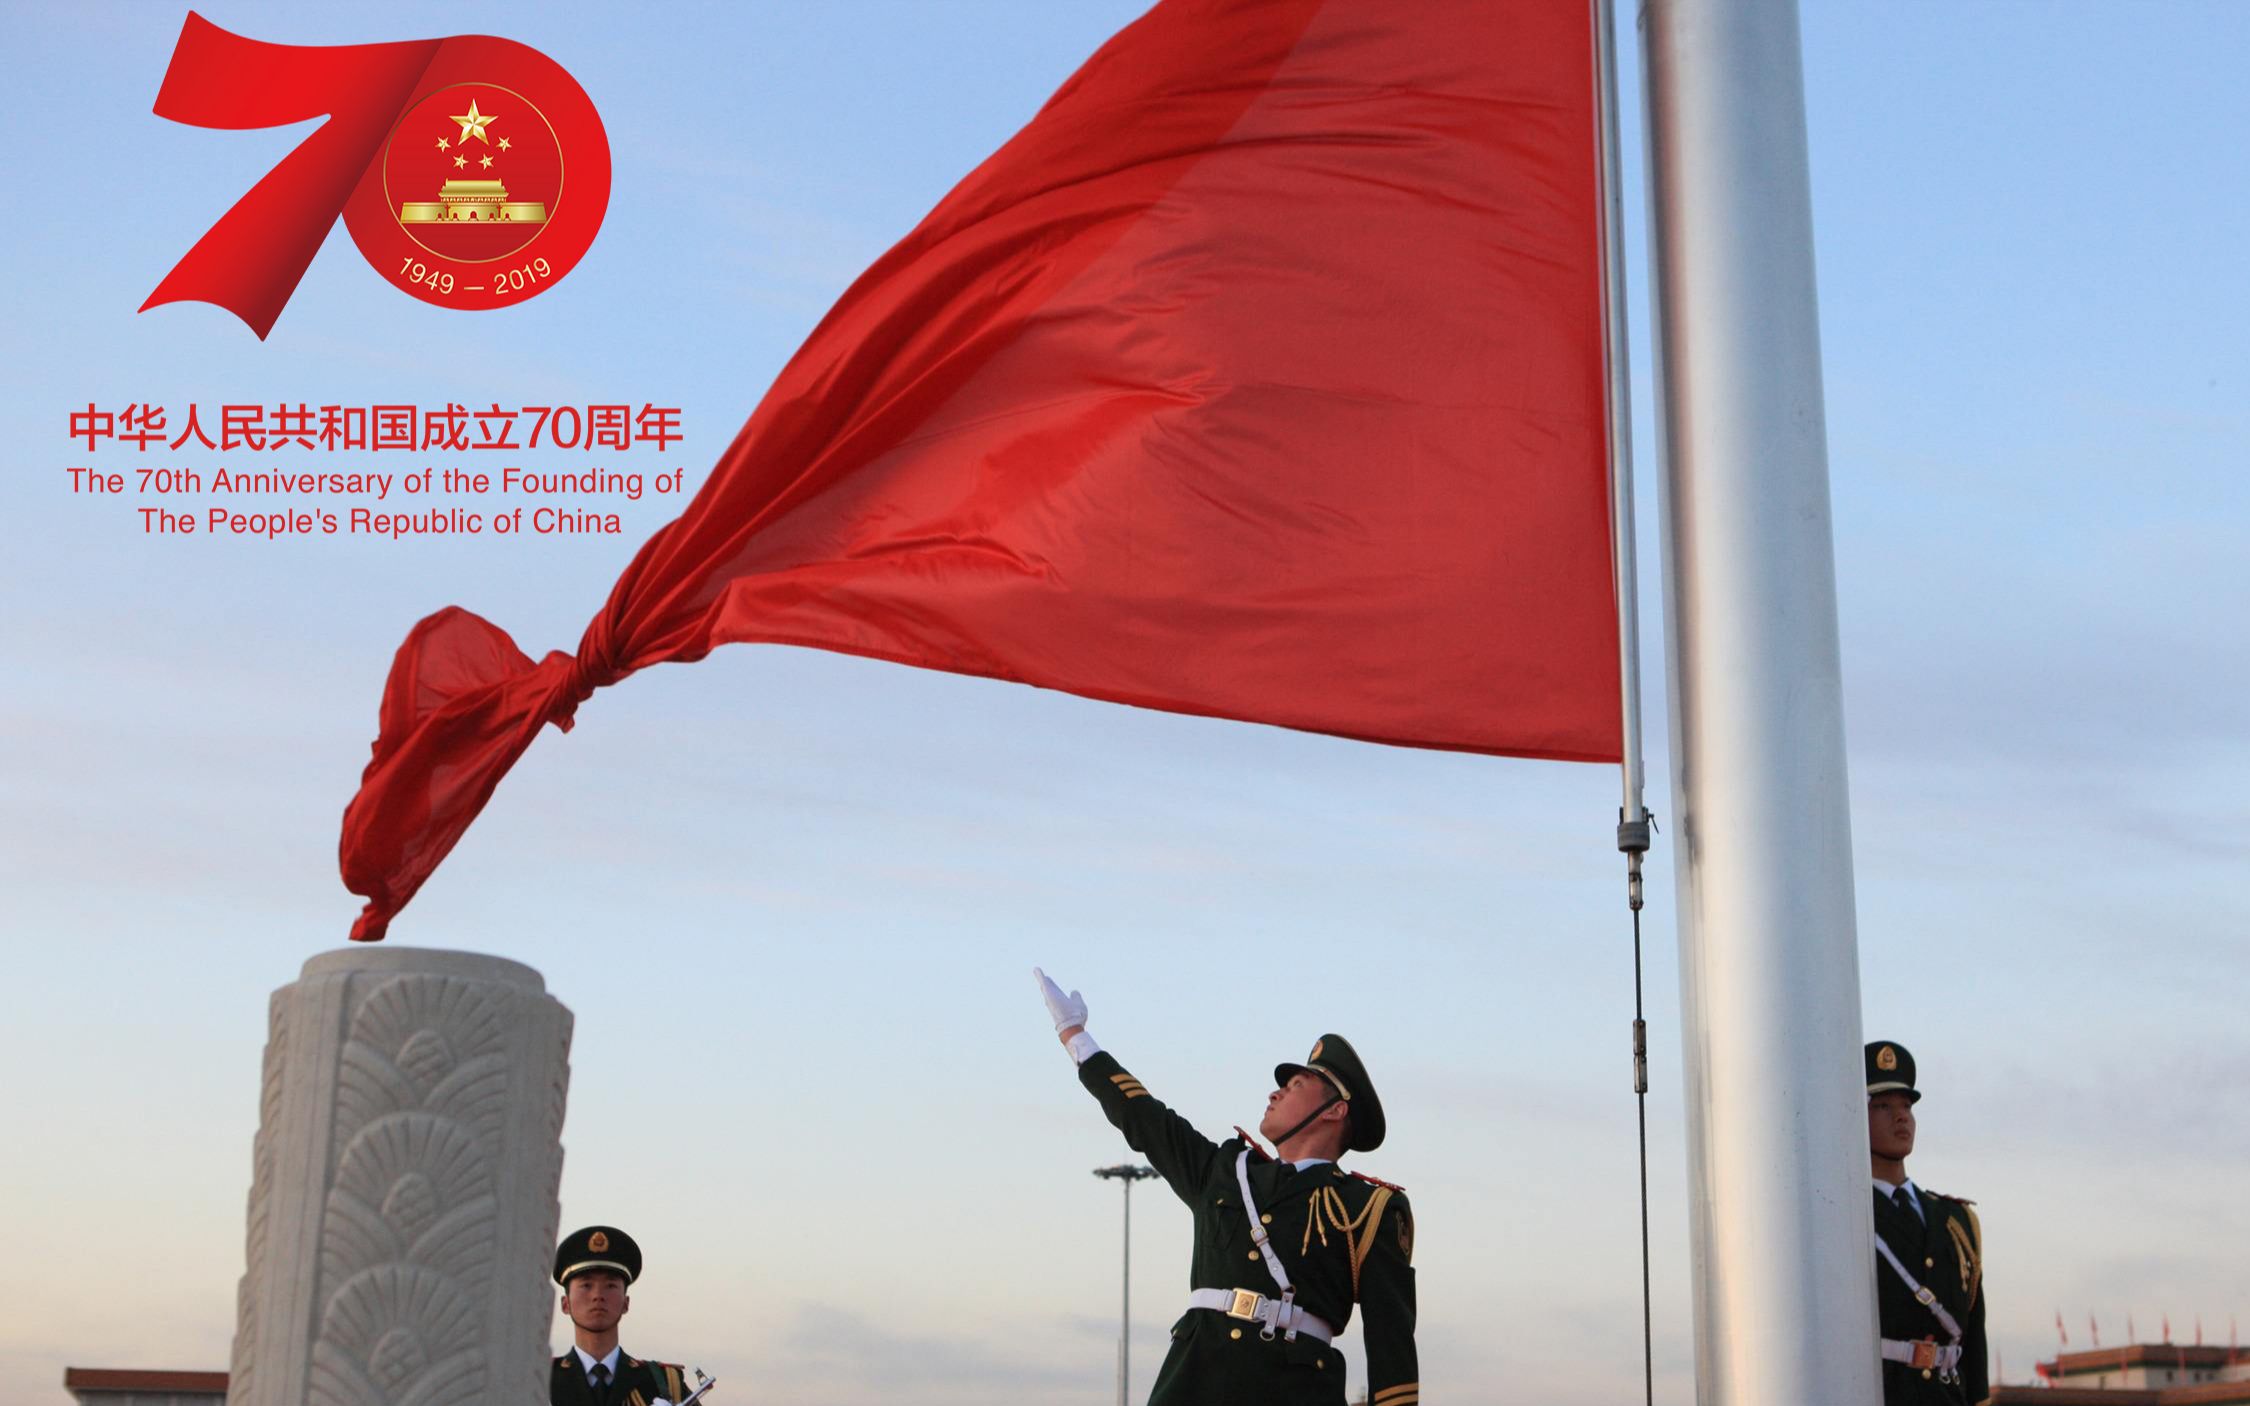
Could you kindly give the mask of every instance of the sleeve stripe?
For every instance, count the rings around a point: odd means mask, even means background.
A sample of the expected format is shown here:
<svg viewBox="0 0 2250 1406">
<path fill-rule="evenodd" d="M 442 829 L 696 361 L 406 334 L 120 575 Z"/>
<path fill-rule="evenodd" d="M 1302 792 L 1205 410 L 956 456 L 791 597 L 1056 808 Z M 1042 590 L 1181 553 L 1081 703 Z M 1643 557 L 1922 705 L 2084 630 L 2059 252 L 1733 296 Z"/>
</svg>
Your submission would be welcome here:
<svg viewBox="0 0 2250 1406">
<path fill-rule="evenodd" d="M 1419 1383 L 1413 1382 L 1388 1387 L 1374 1393 L 1371 1399 L 1371 1406 L 1411 1406 L 1418 1401 Z"/>
<path fill-rule="evenodd" d="M 1146 1090 L 1138 1087 L 1135 1087 L 1130 1089 L 1124 1090 L 1124 1097 L 1128 1100 L 1135 1098 L 1148 1096 Z"/>
</svg>

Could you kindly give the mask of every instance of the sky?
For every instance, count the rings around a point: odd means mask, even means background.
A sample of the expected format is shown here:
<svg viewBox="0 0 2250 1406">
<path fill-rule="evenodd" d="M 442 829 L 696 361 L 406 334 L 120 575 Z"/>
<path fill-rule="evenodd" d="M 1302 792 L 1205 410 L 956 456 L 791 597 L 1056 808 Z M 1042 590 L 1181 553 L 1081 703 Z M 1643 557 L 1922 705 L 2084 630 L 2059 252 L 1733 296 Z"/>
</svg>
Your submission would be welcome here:
<svg viewBox="0 0 2250 1406">
<path fill-rule="evenodd" d="M 1421 752 L 1151 712 L 810 651 L 742 646 L 605 691 L 533 747 L 388 941 L 515 957 L 576 1013 L 560 1219 L 626 1225 L 648 1253 L 624 1342 L 722 1377 L 721 1401 L 1100 1403 L 1114 1398 L 1119 1191 L 1088 1174 L 1127 1152 L 1073 1078 L 1028 975 L 1035 962 L 1087 995 L 1093 1031 L 1155 1092 L 1215 1136 L 1257 1117 L 1273 1063 L 1343 1030 L 1383 1088 L 1391 1140 L 1359 1164 L 1414 1196 L 1423 1379 L 1452 1399 L 1611 1403 L 1639 1392 L 1637 1185 L 1628 1035 L 1634 984 L 1610 768 Z M 461 603 L 538 652 L 570 645 L 666 505 L 627 504 L 620 536 L 405 543 L 158 538 L 69 488 L 68 412 L 91 403 L 647 401 L 681 407 L 685 442 L 628 466 L 702 475 L 829 303 L 1140 7 L 1106 0 L 656 7 L 408 4 L 339 10 L 219 1 L 201 13 L 239 34 L 310 45 L 489 31 L 535 45 L 573 72 L 603 113 L 616 175 L 607 220 L 585 261 L 550 293 L 503 313 L 448 313 L 384 287 L 338 226 L 266 341 L 202 303 L 134 311 L 176 259 L 303 131 L 209 132 L 149 113 L 184 11 L 121 2 L 0 9 L 8 183 L 2 425 L 14 447 L 0 557 L 11 665 L 0 676 L 0 927 L 14 998 L 0 1032 L 7 1239 L 38 1285 L 0 1320 L 0 1376 L 51 1406 L 65 1365 L 221 1369 L 228 1360 L 268 995 L 342 940 L 356 908 L 333 859 L 391 653 L 416 618 Z M 1864 1029 L 1915 1051 L 1925 1091 L 1916 1179 L 1979 1202 L 1989 1247 L 1990 1334 L 2006 1381 L 2097 1320 L 2105 1343 L 2250 1319 L 2250 931 L 2238 890 L 2250 867 L 2249 283 L 2240 266 L 2250 217 L 2250 10 L 2228 3 L 1807 5 L 1804 50 L 1845 682 Z M 1672 855 L 1659 836 L 1646 919 L 1656 1396 L 1693 1396 Z M 1621 54 L 1652 808 L 1669 815 L 1636 50 Z M 1133 1197 L 1133 1395 L 1144 1395 L 1185 1282 L 1186 1211 L 1147 1186 Z"/>
</svg>

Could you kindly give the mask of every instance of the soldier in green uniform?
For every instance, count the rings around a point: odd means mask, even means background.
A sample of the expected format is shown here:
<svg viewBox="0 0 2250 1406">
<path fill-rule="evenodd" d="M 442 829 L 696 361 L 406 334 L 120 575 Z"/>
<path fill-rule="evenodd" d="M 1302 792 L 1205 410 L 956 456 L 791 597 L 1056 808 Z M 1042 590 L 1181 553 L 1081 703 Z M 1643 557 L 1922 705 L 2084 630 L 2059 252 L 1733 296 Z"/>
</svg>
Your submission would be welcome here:
<svg viewBox="0 0 2250 1406">
<path fill-rule="evenodd" d="M 1360 1058 L 1340 1035 L 1322 1035 L 1303 1062 L 1278 1065 L 1259 1131 L 1276 1149 L 1270 1156 L 1244 1131 L 1216 1144 L 1155 1098 L 1085 1031 L 1086 1003 L 1035 971 L 1062 1042 L 1078 1062 L 1079 1078 L 1132 1148 L 1147 1158 L 1194 1215 L 1191 1293 L 1149 1400 L 1156 1406 L 1343 1406 L 1346 1363 L 1332 1344 L 1358 1303 L 1364 1310 L 1371 1406 L 1418 1406 L 1412 1211 L 1400 1188 L 1340 1169 L 1335 1160 L 1346 1151 L 1373 1151 L 1386 1135 L 1382 1106 Z"/>
<path fill-rule="evenodd" d="M 633 1357 L 620 1348 L 618 1322 L 630 1308 L 628 1288 L 642 1270 L 641 1250 L 629 1235 L 613 1226 L 588 1226 L 567 1237 L 557 1249 L 553 1277 L 563 1290 L 559 1306 L 574 1328 L 574 1347 L 555 1359 L 551 1373 L 550 1406 L 669 1406 L 687 1395 L 680 1366 Z"/>
<path fill-rule="evenodd" d="M 1972 1203 L 1919 1188 L 1907 1176 L 1904 1163 L 1914 1148 L 1916 1125 L 1913 1107 L 1920 1100 L 1911 1053 L 1893 1042 L 1874 1042 L 1865 1047 L 1883 1383 L 1885 1406 L 1974 1406 L 1988 1396 L 1987 1355 L 1981 1228 Z"/>
</svg>

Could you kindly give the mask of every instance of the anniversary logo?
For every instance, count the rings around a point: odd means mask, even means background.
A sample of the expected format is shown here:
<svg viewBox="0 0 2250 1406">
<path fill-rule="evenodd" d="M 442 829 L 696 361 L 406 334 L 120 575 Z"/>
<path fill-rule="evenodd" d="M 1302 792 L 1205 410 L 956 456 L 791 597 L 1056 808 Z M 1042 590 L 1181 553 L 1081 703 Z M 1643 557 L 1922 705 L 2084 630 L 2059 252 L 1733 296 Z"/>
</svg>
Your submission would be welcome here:
<svg viewBox="0 0 2250 1406">
<path fill-rule="evenodd" d="M 190 13 L 155 105 L 157 115 L 196 126 L 237 129 L 328 119 L 216 222 L 149 296 L 142 309 L 188 299 L 228 307 L 264 338 L 339 215 L 371 267 L 400 291 L 451 309 L 491 309 L 535 297 L 565 276 L 591 246 L 607 207 L 611 173 L 606 133 L 590 98 L 564 68 L 528 45 L 484 35 L 395 43 L 314 47 L 267 43 L 228 32 Z"/>
<path fill-rule="evenodd" d="M 491 84 L 471 83 L 427 95 L 402 117 L 387 144 L 383 166 L 386 203 L 403 235 L 423 257 L 402 250 L 395 262 L 371 247 L 380 231 L 361 241 L 371 263 L 418 296 L 447 305 L 488 307 L 538 294 L 567 269 L 534 246 L 560 216 L 565 179 L 564 153 L 552 126 L 529 97 Z"/>
</svg>

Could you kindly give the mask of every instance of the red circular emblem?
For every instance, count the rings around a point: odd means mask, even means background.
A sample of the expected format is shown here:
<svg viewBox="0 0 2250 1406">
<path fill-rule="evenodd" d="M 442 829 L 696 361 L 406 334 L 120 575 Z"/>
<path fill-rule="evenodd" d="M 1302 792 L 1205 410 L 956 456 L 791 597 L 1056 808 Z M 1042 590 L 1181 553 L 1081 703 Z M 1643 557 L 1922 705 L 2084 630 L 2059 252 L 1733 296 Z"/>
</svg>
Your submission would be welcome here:
<svg viewBox="0 0 2250 1406">
<path fill-rule="evenodd" d="M 611 178 L 607 135 L 590 100 L 568 72 L 529 46 L 487 36 L 452 38 L 417 84 L 380 151 L 346 205 L 343 218 L 362 253 L 379 274 L 403 291 L 442 307 L 484 309 L 515 304 L 546 290 L 570 271 L 590 247 L 606 211 Z"/>
</svg>

